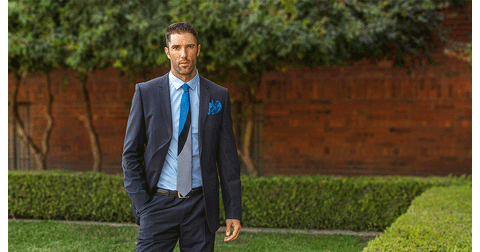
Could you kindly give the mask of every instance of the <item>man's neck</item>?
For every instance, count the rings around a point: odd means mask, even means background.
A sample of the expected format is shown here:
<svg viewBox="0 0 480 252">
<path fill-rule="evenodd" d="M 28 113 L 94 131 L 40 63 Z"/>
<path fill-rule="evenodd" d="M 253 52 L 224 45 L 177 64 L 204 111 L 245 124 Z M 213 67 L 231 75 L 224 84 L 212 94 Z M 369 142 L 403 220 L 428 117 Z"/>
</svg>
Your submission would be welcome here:
<svg viewBox="0 0 480 252">
<path fill-rule="evenodd" d="M 191 80 L 195 77 L 197 73 L 197 69 L 195 68 L 192 72 L 191 74 L 187 75 L 183 75 L 178 73 L 172 69 L 171 70 L 172 74 L 176 77 L 181 80 L 185 83 L 186 83 Z"/>
</svg>

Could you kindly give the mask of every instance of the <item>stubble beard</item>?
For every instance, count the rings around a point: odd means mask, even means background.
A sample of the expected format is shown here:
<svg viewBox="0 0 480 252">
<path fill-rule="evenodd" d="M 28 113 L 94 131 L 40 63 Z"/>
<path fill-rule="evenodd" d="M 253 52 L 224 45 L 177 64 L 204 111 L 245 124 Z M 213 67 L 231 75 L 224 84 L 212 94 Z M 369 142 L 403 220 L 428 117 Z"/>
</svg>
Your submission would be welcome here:
<svg viewBox="0 0 480 252">
<path fill-rule="evenodd" d="M 181 75 L 187 76 L 191 75 L 194 70 L 196 67 L 196 62 L 189 62 L 192 64 L 186 69 L 182 69 L 184 68 L 180 67 L 180 64 L 173 64 L 173 66 L 177 73 Z"/>
</svg>

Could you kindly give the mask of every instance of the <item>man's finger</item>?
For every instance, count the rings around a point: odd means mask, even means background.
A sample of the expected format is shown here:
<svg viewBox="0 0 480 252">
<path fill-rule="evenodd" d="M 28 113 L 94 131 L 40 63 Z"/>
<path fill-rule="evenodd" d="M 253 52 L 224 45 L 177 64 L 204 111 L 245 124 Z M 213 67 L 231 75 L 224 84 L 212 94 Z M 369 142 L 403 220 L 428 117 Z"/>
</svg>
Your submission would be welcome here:
<svg viewBox="0 0 480 252">
<path fill-rule="evenodd" d="M 232 223 L 230 222 L 226 222 L 226 236 L 229 236 L 230 235 L 230 231 Z"/>
<path fill-rule="evenodd" d="M 230 239 L 228 240 L 230 241 L 235 240 L 238 236 L 240 231 L 240 227 L 234 227 L 234 229 L 233 234 L 228 238 L 232 238 Z"/>
<path fill-rule="evenodd" d="M 235 229 L 232 235 L 225 237 L 224 240 L 226 242 L 232 241 L 236 239 L 238 235 L 238 233 L 236 229 Z"/>
</svg>

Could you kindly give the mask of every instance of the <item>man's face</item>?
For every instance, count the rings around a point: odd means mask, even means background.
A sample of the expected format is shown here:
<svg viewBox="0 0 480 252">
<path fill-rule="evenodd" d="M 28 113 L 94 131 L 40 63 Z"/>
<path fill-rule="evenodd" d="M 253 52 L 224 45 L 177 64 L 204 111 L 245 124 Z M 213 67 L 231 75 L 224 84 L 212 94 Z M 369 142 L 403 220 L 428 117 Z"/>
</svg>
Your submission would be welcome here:
<svg viewBox="0 0 480 252">
<path fill-rule="evenodd" d="M 196 60 L 200 52 L 200 45 L 197 45 L 197 42 L 194 36 L 190 33 L 183 33 L 181 34 L 172 34 L 170 37 L 170 41 L 165 49 L 165 53 L 166 53 L 171 62 L 171 70 L 174 75 L 179 78 L 186 82 L 193 78 L 196 74 Z"/>
</svg>

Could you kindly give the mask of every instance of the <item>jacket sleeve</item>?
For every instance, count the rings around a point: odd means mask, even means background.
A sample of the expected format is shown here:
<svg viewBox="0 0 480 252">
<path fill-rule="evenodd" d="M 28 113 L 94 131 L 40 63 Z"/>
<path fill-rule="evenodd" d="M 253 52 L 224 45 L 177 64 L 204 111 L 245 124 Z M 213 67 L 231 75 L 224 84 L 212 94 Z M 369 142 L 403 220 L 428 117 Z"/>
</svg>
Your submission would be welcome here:
<svg viewBox="0 0 480 252">
<path fill-rule="evenodd" d="M 135 85 L 135 93 L 132 102 L 130 113 L 128 120 L 122 157 L 122 166 L 124 173 L 124 187 L 136 209 L 140 209 L 143 204 L 150 198 L 147 188 L 144 164 L 144 156 L 146 139 L 145 126 L 145 121 L 141 93 L 139 85 Z"/>
<path fill-rule="evenodd" d="M 224 102 L 225 106 L 222 117 L 222 121 L 217 152 L 218 166 L 222 191 L 222 196 L 225 208 L 225 219 L 236 219 L 241 220 L 241 192 L 240 169 L 237 151 L 233 131 L 231 113 L 229 94 L 227 88 L 225 91 L 225 100 Z"/>
</svg>

